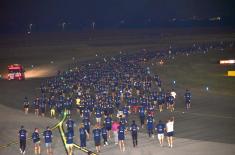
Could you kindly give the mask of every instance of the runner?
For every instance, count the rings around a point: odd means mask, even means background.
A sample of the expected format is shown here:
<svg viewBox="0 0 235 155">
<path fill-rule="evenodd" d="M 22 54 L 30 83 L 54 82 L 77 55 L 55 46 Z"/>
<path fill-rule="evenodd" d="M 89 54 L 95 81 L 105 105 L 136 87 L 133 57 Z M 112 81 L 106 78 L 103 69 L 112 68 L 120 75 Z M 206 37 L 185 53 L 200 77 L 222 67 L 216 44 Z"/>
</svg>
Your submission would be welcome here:
<svg viewBox="0 0 235 155">
<path fill-rule="evenodd" d="M 86 118 L 84 114 L 84 116 L 83 123 L 86 130 L 89 135 L 90 135 L 90 123 L 91 125 L 89 118 L 87 116 Z"/>
<path fill-rule="evenodd" d="M 40 141 L 39 132 L 38 128 L 35 128 L 34 132 L 32 134 L 32 138 L 34 145 L 34 149 L 35 155 L 39 154 L 40 155 L 41 154 Z"/>
<path fill-rule="evenodd" d="M 186 107 L 186 110 L 189 110 L 191 107 L 191 94 L 189 90 L 187 88 L 186 90 L 185 95 L 184 95 Z"/>
<path fill-rule="evenodd" d="M 169 109 L 172 113 L 174 110 L 175 100 L 174 96 L 170 95 L 169 98 Z"/>
<path fill-rule="evenodd" d="M 146 111 L 144 107 L 145 106 L 141 106 L 139 110 L 139 114 L 140 118 L 141 127 L 144 128 L 145 116 Z"/>
<path fill-rule="evenodd" d="M 107 130 L 105 126 L 105 124 L 103 124 L 103 126 L 101 130 L 103 139 L 104 141 L 104 146 L 108 145 L 107 138 L 108 131 Z"/>
<path fill-rule="evenodd" d="M 47 155 L 52 155 L 53 154 L 52 145 L 52 139 L 53 137 L 52 132 L 48 126 L 45 131 L 44 130 L 43 135 L 45 143 Z"/>
<path fill-rule="evenodd" d="M 159 122 L 156 126 L 155 130 L 157 131 L 158 139 L 161 147 L 163 147 L 164 137 L 165 126 L 163 122 L 160 120 L 159 121 Z"/>
<path fill-rule="evenodd" d="M 74 132 L 73 134 L 72 130 L 68 130 L 66 134 L 65 133 L 66 137 L 66 146 L 68 151 L 68 155 L 73 155 L 73 140 Z"/>
<path fill-rule="evenodd" d="M 20 152 L 21 154 L 25 154 L 26 145 L 27 131 L 25 130 L 23 125 L 22 125 L 18 133 L 20 144 Z"/>
<path fill-rule="evenodd" d="M 112 124 L 112 129 L 114 137 L 115 145 L 119 144 L 118 143 L 118 132 L 119 126 L 120 126 L 118 122 L 114 121 Z"/>
<path fill-rule="evenodd" d="M 72 119 L 70 115 L 69 118 L 66 122 L 67 131 L 70 132 L 74 137 L 74 127 L 76 127 L 76 125 Z"/>
<path fill-rule="evenodd" d="M 55 115 L 55 108 L 56 110 L 55 105 L 51 105 L 50 108 L 50 116 L 55 119 L 56 118 Z"/>
<path fill-rule="evenodd" d="M 152 115 L 150 113 L 147 118 L 147 129 L 149 137 L 150 139 L 150 137 L 154 138 L 153 130 L 154 126 L 154 119 Z"/>
<path fill-rule="evenodd" d="M 29 102 L 27 97 L 25 97 L 24 100 L 23 104 L 24 108 L 24 113 L 27 114 L 28 114 L 29 108 Z"/>
<path fill-rule="evenodd" d="M 46 107 L 46 103 L 45 99 L 41 99 L 41 101 L 39 105 L 41 113 L 41 116 L 44 117 L 45 115 Z"/>
<path fill-rule="evenodd" d="M 34 100 L 33 104 L 35 111 L 35 115 L 38 116 L 39 116 L 39 98 L 38 97 Z"/>
<path fill-rule="evenodd" d="M 83 148 L 84 147 L 86 147 L 86 139 L 89 138 L 89 135 L 84 126 L 82 122 L 79 127 L 80 142 L 80 146 Z"/>
<path fill-rule="evenodd" d="M 174 117 L 171 118 L 171 120 L 170 118 L 166 124 L 166 129 L 167 135 L 168 145 L 171 149 L 173 147 L 173 143 L 174 129 Z"/>
<path fill-rule="evenodd" d="M 101 145 L 100 147 L 101 143 L 101 130 L 97 124 L 95 127 L 95 129 L 93 129 L 94 143 L 95 141 L 96 152 L 99 153 L 100 151 Z"/>
<path fill-rule="evenodd" d="M 104 123 L 105 121 L 105 126 L 108 132 L 108 137 L 110 140 L 111 136 L 111 132 L 112 124 L 112 119 L 108 114 L 107 117 L 106 116 Z"/>
<path fill-rule="evenodd" d="M 98 106 L 95 111 L 96 123 L 100 125 L 101 125 L 101 121 L 102 113 L 100 108 Z"/>
<path fill-rule="evenodd" d="M 124 152 L 125 150 L 125 142 L 124 144 L 125 137 L 125 133 L 126 129 L 125 125 L 120 122 L 120 124 L 118 132 L 118 138 L 120 151 Z"/>
<path fill-rule="evenodd" d="M 131 133 L 133 142 L 133 147 L 136 147 L 138 143 L 138 139 L 137 141 L 138 136 L 137 131 L 138 133 L 139 127 L 136 125 L 135 120 L 134 121 L 133 119 L 132 124 L 130 128 Z"/>
</svg>

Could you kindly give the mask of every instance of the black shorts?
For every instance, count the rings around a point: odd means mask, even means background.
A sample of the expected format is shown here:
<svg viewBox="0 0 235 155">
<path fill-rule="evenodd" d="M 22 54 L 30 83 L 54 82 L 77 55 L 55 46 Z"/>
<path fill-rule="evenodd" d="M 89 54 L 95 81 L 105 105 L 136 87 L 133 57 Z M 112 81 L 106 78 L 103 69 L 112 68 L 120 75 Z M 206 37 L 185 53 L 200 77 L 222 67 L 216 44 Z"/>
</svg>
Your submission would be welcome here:
<svg viewBox="0 0 235 155">
<path fill-rule="evenodd" d="M 24 105 L 24 108 L 29 108 L 29 105 Z"/>
<path fill-rule="evenodd" d="M 171 132 L 167 132 L 167 136 L 170 137 L 174 136 L 174 132 L 173 131 Z"/>
<path fill-rule="evenodd" d="M 106 128 L 109 132 L 111 130 L 111 126 L 107 126 Z"/>
</svg>

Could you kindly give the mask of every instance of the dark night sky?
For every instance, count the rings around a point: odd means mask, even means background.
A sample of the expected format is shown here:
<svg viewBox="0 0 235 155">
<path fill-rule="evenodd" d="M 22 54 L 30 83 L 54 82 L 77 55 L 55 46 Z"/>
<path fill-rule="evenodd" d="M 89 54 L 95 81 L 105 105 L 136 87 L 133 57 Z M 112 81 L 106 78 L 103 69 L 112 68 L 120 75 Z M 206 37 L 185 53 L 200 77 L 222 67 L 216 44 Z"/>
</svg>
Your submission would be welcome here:
<svg viewBox="0 0 235 155">
<path fill-rule="evenodd" d="M 170 18 L 185 19 L 195 16 L 202 18 L 207 18 L 217 16 L 225 17 L 228 23 L 234 23 L 235 7 L 235 0 L 0 0 L 0 23 L 1 31 L 20 30 L 25 28 L 27 24 L 31 23 L 36 24 L 38 28 L 47 27 L 52 27 L 63 21 L 70 22 L 75 27 L 81 25 L 87 26 L 90 25 L 91 21 L 96 21 L 97 25 L 101 25 L 105 27 L 115 27 L 121 20 L 125 20 L 125 23 L 140 23 L 148 20 L 149 18 L 154 23 L 163 23 L 169 20 Z"/>
</svg>

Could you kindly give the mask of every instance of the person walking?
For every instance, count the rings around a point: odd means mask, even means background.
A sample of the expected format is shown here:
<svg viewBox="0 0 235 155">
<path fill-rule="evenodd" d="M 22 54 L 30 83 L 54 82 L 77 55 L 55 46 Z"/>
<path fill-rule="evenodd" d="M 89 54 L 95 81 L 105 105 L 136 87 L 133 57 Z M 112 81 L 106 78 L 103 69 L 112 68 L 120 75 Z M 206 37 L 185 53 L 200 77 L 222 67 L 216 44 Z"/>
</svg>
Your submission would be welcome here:
<svg viewBox="0 0 235 155">
<path fill-rule="evenodd" d="M 116 145 L 118 144 L 118 133 L 119 123 L 116 121 L 115 120 L 112 124 L 112 131 L 114 136 L 114 140 Z"/>
<path fill-rule="evenodd" d="M 93 129 L 93 134 L 96 150 L 96 152 L 99 153 L 101 148 L 101 130 L 97 124 L 95 127 L 95 129 Z"/>
<path fill-rule="evenodd" d="M 24 112 L 27 116 L 29 109 L 29 102 L 27 97 L 25 97 L 24 100 L 23 104 L 24 110 Z"/>
<path fill-rule="evenodd" d="M 125 137 L 125 133 L 126 129 L 125 125 L 120 122 L 119 130 L 118 131 L 118 135 L 119 147 L 122 152 L 126 151 L 125 150 L 125 141 L 124 143 Z"/>
<path fill-rule="evenodd" d="M 189 110 L 191 107 L 191 94 L 189 90 L 187 88 L 186 90 L 185 95 L 184 95 L 186 107 L 186 110 Z"/>
<path fill-rule="evenodd" d="M 79 127 L 80 142 L 80 146 L 83 148 L 84 147 L 86 147 L 86 141 L 88 136 L 89 139 L 89 135 L 82 122 Z"/>
<path fill-rule="evenodd" d="M 48 125 L 46 129 L 43 133 L 43 135 L 45 143 L 47 155 L 52 155 L 53 154 L 52 145 L 52 139 L 53 137 L 52 132 L 49 127 Z"/>
<path fill-rule="evenodd" d="M 25 154 L 26 145 L 27 131 L 25 130 L 23 125 L 22 125 L 18 133 L 20 144 L 20 152 L 21 154 Z"/>
<path fill-rule="evenodd" d="M 74 134 L 72 130 L 68 130 L 66 134 L 66 146 L 68 151 L 68 155 L 73 155 L 73 140 Z"/>
<path fill-rule="evenodd" d="M 149 137 L 155 138 L 154 137 L 153 131 L 154 127 L 154 119 L 152 115 L 150 113 L 147 118 L 147 129 Z"/>
<path fill-rule="evenodd" d="M 108 132 L 105 126 L 105 124 L 103 124 L 103 127 L 101 129 L 102 135 L 104 142 L 104 146 L 108 145 L 107 138 L 107 136 Z"/>
<path fill-rule="evenodd" d="M 138 137 L 137 131 L 138 133 L 139 128 L 135 122 L 135 119 L 134 121 L 133 119 L 132 124 L 130 128 L 131 133 L 133 142 L 133 147 L 136 147 L 138 143 L 137 137 Z"/>
<path fill-rule="evenodd" d="M 34 132 L 32 134 L 32 138 L 34 145 L 34 149 L 35 155 L 38 155 L 36 154 L 40 155 L 41 154 L 40 139 L 39 132 L 38 128 L 35 128 Z"/>
<path fill-rule="evenodd" d="M 163 147 L 164 137 L 165 125 L 160 119 L 159 122 L 156 126 L 155 130 L 157 131 L 158 139 L 161 147 Z"/>
<path fill-rule="evenodd" d="M 174 129 L 174 117 L 173 117 L 171 118 L 170 118 L 166 124 L 166 128 L 167 136 L 168 145 L 171 149 L 173 147 L 173 143 Z"/>
</svg>

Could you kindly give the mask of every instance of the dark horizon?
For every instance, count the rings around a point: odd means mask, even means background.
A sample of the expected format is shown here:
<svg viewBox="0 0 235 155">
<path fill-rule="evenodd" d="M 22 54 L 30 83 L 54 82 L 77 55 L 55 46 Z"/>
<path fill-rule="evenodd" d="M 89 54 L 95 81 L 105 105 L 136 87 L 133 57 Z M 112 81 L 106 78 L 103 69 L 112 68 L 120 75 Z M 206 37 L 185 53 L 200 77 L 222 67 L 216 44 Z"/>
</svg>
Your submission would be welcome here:
<svg viewBox="0 0 235 155">
<path fill-rule="evenodd" d="M 209 0 L 205 1 L 201 0 L 179 0 L 175 1 L 169 0 L 49 0 L 2 0 L 0 3 L 0 33 L 17 33 L 21 32 L 25 33 L 29 31 L 36 32 L 53 31 L 80 31 L 86 29 L 92 29 L 92 23 L 94 22 L 94 28 L 98 29 L 145 28 L 172 27 L 206 27 L 215 26 L 222 27 L 226 26 L 233 27 L 235 26 L 235 1 L 231 0 Z"/>
</svg>

